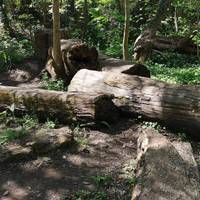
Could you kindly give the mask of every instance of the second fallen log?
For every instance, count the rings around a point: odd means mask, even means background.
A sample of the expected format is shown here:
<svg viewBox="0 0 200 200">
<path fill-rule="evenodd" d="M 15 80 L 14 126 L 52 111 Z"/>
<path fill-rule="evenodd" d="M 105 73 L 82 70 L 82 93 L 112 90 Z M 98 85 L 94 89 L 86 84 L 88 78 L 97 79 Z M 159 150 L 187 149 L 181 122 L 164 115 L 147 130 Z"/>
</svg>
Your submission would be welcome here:
<svg viewBox="0 0 200 200">
<path fill-rule="evenodd" d="M 199 130 L 200 132 L 200 87 L 196 86 L 192 86 L 174 85 L 154 80 L 147 78 L 136 76 L 117 73 L 103 72 L 94 71 L 88 70 L 80 70 L 74 77 L 69 87 L 69 92 L 96 93 L 109 94 L 113 94 L 114 96 L 113 100 L 116 106 L 120 108 L 124 112 L 132 114 L 137 114 L 142 115 L 151 119 L 159 120 L 164 122 L 171 126 L 175 127 L 184 131 L 190 131 L 187 133 L 200 137 Z"/>
</svg>

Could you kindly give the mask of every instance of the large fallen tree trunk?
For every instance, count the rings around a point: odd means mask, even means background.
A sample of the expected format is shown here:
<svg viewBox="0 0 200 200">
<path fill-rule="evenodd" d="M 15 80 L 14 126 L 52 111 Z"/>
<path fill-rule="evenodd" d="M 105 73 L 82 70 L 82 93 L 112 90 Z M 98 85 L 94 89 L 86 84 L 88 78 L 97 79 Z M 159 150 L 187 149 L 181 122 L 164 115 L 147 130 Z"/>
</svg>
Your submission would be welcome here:
<svg viewBox="0 0 200 200">
<path fill-rule="evenodd" d="M 200 87 L 194 86 L 188 86 L 174 85 L 165 83 L 147 78 L 117 73 L 101 72 L 86 70 L 80 70 L 74 77 L 69 87 L 69 92 L 93 93 L 99 93 L 110 94 L 114 95 L 113 103 L 118 107 L 124 112 L 142 115 L 152 119 L 158 119 L 167 123 L 167 124 L 188 130 L 192 133 L 199 137 L 200 125 Z"/>
<path fill-rule="evenodd" d="M 0 106 L 1 110 L 5 109 L 9 106 L 14 103 L 16 108 L 16 113 L 25 111 L 36 113 L 42 118 L 46 117 L 51 118 L 55 117 L 64 122 L 74 119 L 81 119 L 93 121 L 97 120 L 104 121 L 116 121 L 120 113 L 137 114 L 142 115 L 149 118 L 163 121 L 170 125 L 181 128 L 183 130 L 190 130 L 189 134 L 193 134 L 199 137 L 200 125 L 200 87 L 194 86 L 189 86 L 173 85 L 143 77 L 128 75 L 121 73 L 102 72 L 87 70 L 84 69 L 79 71 L 72 80 L 67 93 L 63 92 L 48 91 L 36 89 L 28 89 L 0 86 Z"/>
<path fill-rule="evenodd" d="M 94 95 L 90 93 L 75 93 L 77 92 L 70 93 L 53 91 L 49 91 L 40 89 L 30 89 L 14 87 L 4 86 L 0 86 L 0 111 L 8 110 L 9 111 L 8 107 L 14 104 L 15 109 L 14 114 L 17 115 L 22 115 L 25 113 L 30 113 L 35 114 L 42 120 L 49 118 L 55 118 L 61 122 L 71 122 L 75 120 L 92 121 L 96 120 L 113 122 L 117 120 L 119 116 L 118 110 L 112 101 L 113 96 L 111 95 L 99 94 L 95 93 Z"/>
</svg>

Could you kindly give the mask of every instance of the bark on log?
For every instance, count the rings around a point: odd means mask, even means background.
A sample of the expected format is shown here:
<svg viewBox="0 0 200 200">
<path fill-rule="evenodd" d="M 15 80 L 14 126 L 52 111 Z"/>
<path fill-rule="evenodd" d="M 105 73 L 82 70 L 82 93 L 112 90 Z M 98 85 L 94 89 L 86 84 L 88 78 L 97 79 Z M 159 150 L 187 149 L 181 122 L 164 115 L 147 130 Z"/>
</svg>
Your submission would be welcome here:
<svg viewBox="0 0 200 200">
<path fill-rule="evenodd" d="M 64 123 L 71 122 L 75 120 L 90 121 L 104 121 L 113 122 L 117 120 L 119 116 L 119 112 L 115 105 L 113 104 L 112 100 L 113 96 L 112 95 L 84 93 L 68 93 L 64 92 L 50 91 L 39 89 L 30 89 L 4 86 L 0 86 L 0 111 L 6 110 L 10 105 L 15 104 L 15 115 L 22 115 L 25 113 L 33 113 L 38 115 L 39 119 L 43 120 L 47 118 L 55 118 Z"/>
<path fill-rule="evenodd" d="M 87 44 L 83 43 L 79 40 L 69 39 L 71 40 L 61 40 L 61 49 L 63 56 L 63 60 L 65 64 L 66 71 L 68 71 L 71 77 L 72 76 L 73 77 L 76 73 L 78 70 L 86 68 L 85 69 L 97 70 L 98 66 L 98 53 L 95 47 L 91 47 L 91 49 Z"/>
<path fill-rule="evenodd" d="M 139 37 L 136 42 L 137 44 L 134 48 L 135 53 L 136 51 L 135 58 L 137 60 L 145 61 L 151 55 L 152 51 L 152 50 L 167 51 L 175 51 L 180 53 L 189 54 L 197 54 L 197 49 L 198 49 L 197 45 L 193 42 L 191 38 L 187 37 L 183 37 L 179 36 L 175 37 L 171 37 L 151 36 L 148 32 L 148 34 L 143 33 L 143 34 L 140 39 L 140 37 Z"/>
<path fill-rule="evenodd" d="M 200 180 L 198 167 L 193 155 L 192 150 L 190 143 L 182 142 L 171 142 L 167 140 L 167 138 L 151 129 L 148 129 L 143 133 L 139 136 L 138 143 L 138 151 L 136 173 L 137 183 L 134 187 L 133 191 L 132 200 L 162 200 L 160 199 L 173 200 L 177 199 L 186 200 L 196 200 L 200 199 Z"/>
<path fill-rule="evenodd" d="M 99 65 L 102 71 L 112 72 L 121 73 L 132 75 L 136 75 L 146 77 L 150 77 L 150 71 L 145 65 L 139 64 L 135 64 L 131 62 L 122 60 L 121 59 L 117 59 L 106 56 L 101 55 L 100 57 L 99 55 Z"/>
<path fill-rule="evenodd" d="M 193 54 L 197 54 L 197 45 L 193 42 L 191 38 L 189 38 L 178 36 L 180 37 L 156 37 L 152 42 L 153 49 L 154 49 L 162 51 L 176 51 L 180 53 Z"/>
<path fill-rule="evenodd" d="M 161 24 L 161 21 L 164 20 L 167 14 L 168 8 L 170 6 L 171 2 L 171 0 L 160 0 L 158 4 L 158 8 L 157 11 L 155 15 L 151 20 L 144 32 L 139 35 L 134 44 L 134 55 L 133 55 L 135 59 L 141 61 L 139 62 L 143 62 L 151 55 L 152 51 L 152 42 L 154 39 L 156 35 L 156 33 L 159 28 Z"/>
<path fill-rule="evenodd" d="M 86 69 L 97 70 L 98 68 L 98 52 L 95 47 L 91 47 L 91 48 L 80 40 L 76 39 L 69 39 L 67 40 L 61 40 L 61 49 L 63 62 L 65 69 L 66 76 L 70 79 L 76 74 L 78 70 L 82 69 Z M 50 47 L 48 51 L 49 57 L 47 62 L 46 69 L 51 76 L 52 78 L 54 75 L 54 67 L 52 66 L 54 62 L 52 54 L 52 47 Z"/>
<path fill-rule="evenodd" d="M 143 115 L 149 118 L 153 119 L 157 119 L 165 122 L 169 125 L 185 130 L 190 131 L 189 133 L 193 134 L 199 137 L 200 125 L 200 87 L 196 86 L 190 86 L 174 85 L 142 77 L 126 75 L 126 74 L 103 72 L 92 71 L 88 70 L 80 70 L 74 77 L 68 89 L 70 92 L 93 93 L 113 94 L 114 96 L 113 103 L 118 107 L 124 112 L 135 114 Z"/>
</svg>

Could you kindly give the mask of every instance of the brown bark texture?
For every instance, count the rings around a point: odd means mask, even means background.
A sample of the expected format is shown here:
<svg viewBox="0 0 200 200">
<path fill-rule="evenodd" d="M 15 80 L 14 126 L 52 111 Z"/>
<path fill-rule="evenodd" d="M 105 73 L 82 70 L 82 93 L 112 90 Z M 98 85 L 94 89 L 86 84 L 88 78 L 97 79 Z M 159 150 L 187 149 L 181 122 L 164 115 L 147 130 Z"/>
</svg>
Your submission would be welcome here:
<svg viewBox="0 0 200 200">
<path fill-rule="evenodd" d="M 80 93 L 75 93 L 77 92 L 70 93 L 54 91 L 50 91 L 39 89 L 30 89 L 14 87 L 4 86 L 0 86 L 0 111 L 6 110 L 10 105 L 15 104 L 15 110 L 14 112 L 16 116 L 20 116 L 26 113 L 36 114 L 40 120 L 44 120 L 48 118 L 53 119 L 57 119 L 61 122 L 72 122 L 77 120 L 84 121 L 90 121 L 94 122 L 95 120 L 100 121 L 104 121 L 113 122 L 117 120 L 119 116 L 118 110 L 112 101 L 113 96 L 104 94 Z"/>
<path fill-rule="evenodd" d="M 37 114 L 41 119 L 46 118 L 56 118 L 60 121 L 64 121 L 64 122 L 76 120 L 91 121 L 106 121 L 113 122 L 117 120 L 120 115 L 141 115 L 147 118 L 164 122 L 168 125 L 177 128 L 182 131 L 187 131 L 187 133 L 192 134 L 200 138 L 199 132 L 200 130 L 200 86 L 173 85 L 143 77 L 142 77 L 115 72 L 104 72 L 82 69 L 73 78 L 68 88 L 68 92 L 63 92 L 49 91 L 38 89 L 31 89 L 12 87 L 0 86 L 0 109 L 4 110 L 14 103 L 16 108 L 15 113 L 20 113 L 27 112 Z"/>
<path fill-rule="evenodd" d="M 98 68 L 98 52 L 95 47 L 91 47 L 91 48 L 80 40 L 78 39 L 70 39 L 66 40 L 61 40 L 61 47 L 62 59 L 64 66 L 65 71 L 65 75 L 69 81 L 71 80 L 73 76 L 77 73 L 77 71 L 84 68 L 93 70 L 97 70 Z M 54 60 L 52 56 L 52 49 L 50 46 L 49 51 L 49 57 L 46 65 L 46 69 L 51 76 L 53 77 L 54 75 L 54 71 L 52 66 L 55 61 Z"/>
<path fill-rule="evenodd" d="M 171 126 L 183 131 L 190 131 L 187 133 L 193 134 L 199 137 L 200 125 L 200 86 L 173 85 L 143 77 L 128 75 L 120 73 L 101 72 L 86 70 L 80 70 L 74 77 L 69 87 L 69 92 L 93 93 L 97 93 L 110 94 L 114 95 L 113 101 L 116 106 L 123 112 L 129 114 L 135 114 L 142 115 L 148 118 L 157 120 L 162 121 Z"/>
</svg>

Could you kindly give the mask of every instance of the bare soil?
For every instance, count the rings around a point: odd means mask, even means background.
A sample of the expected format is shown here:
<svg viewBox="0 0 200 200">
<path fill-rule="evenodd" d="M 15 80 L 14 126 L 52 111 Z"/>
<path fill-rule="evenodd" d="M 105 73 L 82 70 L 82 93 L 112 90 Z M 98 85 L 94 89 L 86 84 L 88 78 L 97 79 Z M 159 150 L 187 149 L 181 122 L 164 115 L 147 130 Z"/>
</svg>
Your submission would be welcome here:
<svg viewBox="0 0 200 200">
<path fill-rule="evenodd" d="M 75 134 L 78 142 L 69 149 L 54 152 L 45 156 L 35 158 L 31 158 L 27 160 L 21 160 L 0 164 L 0 200 L 22 200 L 37 199 L 46 200 L 75 199 L 74 194 L 82 190 L 89 191 L 97 191 L 97 186 L 92 178 L 100 176 L 105 177 L 112 177 L 112 189 L 116 191 L 111 191 L 111 188 L 103 188 L 108 195 L 106 199 L 130 199 L 131 189 L 131 185 L 125 185 L 126 173 L 131 173 L 127 167 L 130 165 L 130 161 L 134 159 L 136 155 L 136 150 L 137 136 L 140 131 L 134 121 L 130 120 L 128 122 L 124 121 L 117 125 L 112 127 L 110 130 L 106 129 L 101 131 L 95 130 L 75 130 Z M 98 192 L 102 189 L 98 188 Z M 84 141 L 83 145 L 81 141 Z"/>
</svg>

